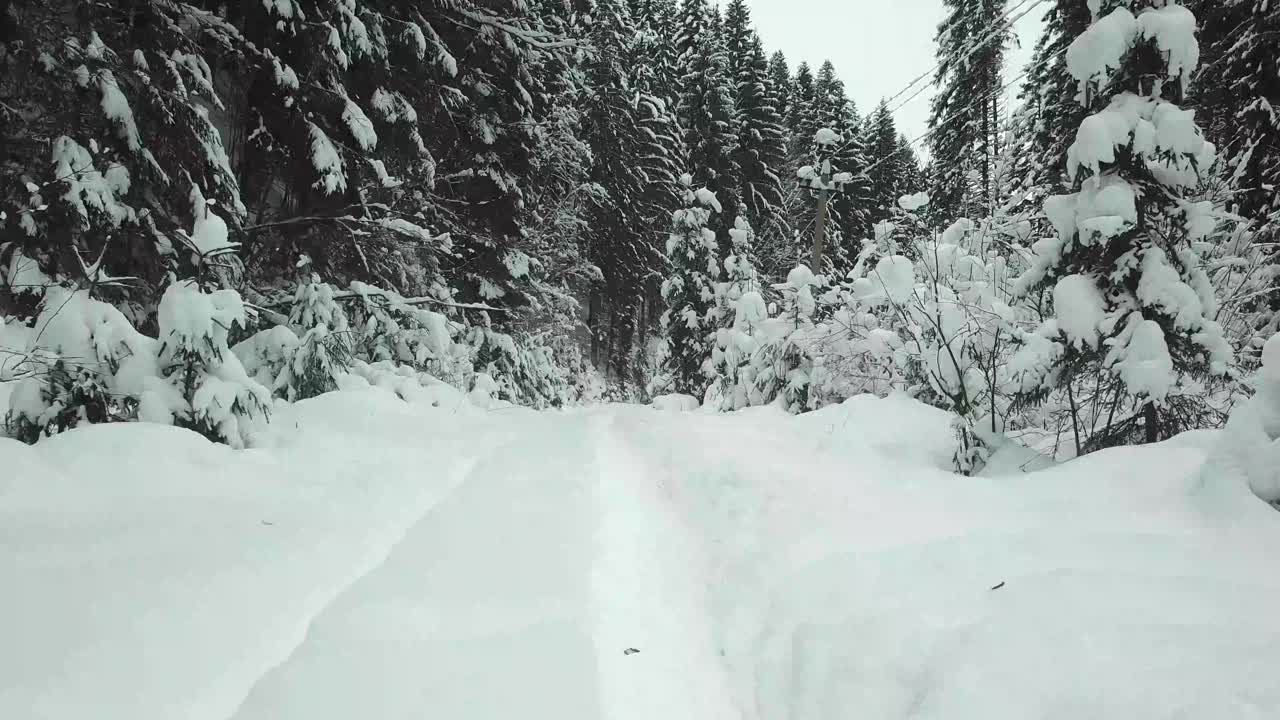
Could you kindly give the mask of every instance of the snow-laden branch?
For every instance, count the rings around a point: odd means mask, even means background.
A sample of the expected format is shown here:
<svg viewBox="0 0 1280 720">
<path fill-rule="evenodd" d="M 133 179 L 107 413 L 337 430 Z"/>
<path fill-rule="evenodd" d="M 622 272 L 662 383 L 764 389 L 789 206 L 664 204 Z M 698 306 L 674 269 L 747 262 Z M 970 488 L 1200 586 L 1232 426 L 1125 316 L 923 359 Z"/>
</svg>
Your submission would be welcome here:
<svg viewBox="0 0 1280 720">
<path fill-rule="evenodd" d="M 579 43 L 572 39 L 555 39 L 559 36 L 510 25 L 499 18 L 488 14 L 470 10 L 462 10 L 461 15 L 475 22 L 492 27 L 508 34 L 536 48 L 547 50 L 571 48 L 579 47 Z"/>
<path fill-rule="evenodd" d="M 414 305 L 431 304 L 459 309 L 495 312 L 507 312 L 506 309 L 482 304 L 457 303 L 428 296 L 412 298 L 403 298 L 383 290 L 369 288 L 362 292 L 350 290 L 333 293 L 332 300 L 344 300 L 362 298 L 374 295 L 380 296 L 392 302 L 407 305 Z M 290 299 L 256 306 L 265 309 L 290 306 L 294 301 Z"/>
</svg>

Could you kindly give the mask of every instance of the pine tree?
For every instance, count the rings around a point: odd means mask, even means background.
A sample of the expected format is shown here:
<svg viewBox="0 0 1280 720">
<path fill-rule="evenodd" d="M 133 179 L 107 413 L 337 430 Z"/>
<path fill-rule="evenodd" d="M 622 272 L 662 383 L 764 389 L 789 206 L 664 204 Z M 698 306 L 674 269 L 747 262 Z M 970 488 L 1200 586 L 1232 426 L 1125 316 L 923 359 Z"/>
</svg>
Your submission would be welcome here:
<svg viewBox="0 0 1280 720">
<path fill-rule="evenodd" d="M 678 112 L 684 132 L 684 144 L 687 151 L 687 165 L 691 170 L 695 183 L 715 193 L 724 209 L 713 228 L 724 243 L 728 241 L 728 218 L 736 217 L 740 203 L 739 189 L 742 185 L 741 170 L 737 162 L 738 142 L 733 94 L 723 45 L 709 29 L 699 31 L 697 43 L 681 56 L 682 77 L 680 102 Z M 694 25 L 709 28 L 708 15 L 697 13 L 697 7 L 705 4 L 705 0 L 688 0 L 682 10 L 682 20 L 688 16 Z M 681 36 L 695 31 L 682 27 Z"/>
<path fill-rule="evenodd" d="M 938 90 L 932 101 L 929 123 L 929 139 L 934 172 L 931 195 L 933 211 L 944 218 L 962 215 L 972 216 L 995 203 L 994 164 L 999 141 L 998 112 L 1003 54 L 1009 31 L 1004 14 L 1007 0 L 944 0 L 950 12 L 940 25 L 936 38 L 939 63 L 934 79 Z"/>
<path fill-rule="evenodd" d="M 628 8 L 617 0 L 603 0 L 596 6 L 597 17 L 592 30 L 593 57 L 586 67 L 587 83 L 592 90 L 585 104 L 582 135 L 590 147 L 593 160 L 589 178 L 598 190 L 593 195 L 587 225 L 591 258 L 602 274 L 602 281 L 591 299 L 592 358 L 619 378 L 626 376 L 632 334 L 643 297 L 643 281 L 648 267 L 654 266 L 653 251 L 644 233 L 645 221 L 639 212 L 639 203 L 647 184 L 639 164 L 642 156 L 640 124 L 633 101 L 630 45 L 635 34 Z"/>
<path fill-rule="evenodd" d="M 867 120 L 865 142 L 867 149 L 867 161 L 871 168 L 868 172 L 872 200 L 874 209 L 870 219 L 872 223 L 889 218 L 896 206 L 897 197 L 908 188 L 906 159 L 901 152 L 900 139 L 894 120 L 886 102 L 882 100 L 874 112 Z"/>
<path fill-rule="evenodd" d="M 899 135 L 897 146 L 897 163 L 902 172 L 898 192 L 904 194 L 913 194 L 925 191 L 927 184 L 927 176 L 914 149 L 910 140 L 904 135 Z"/>
<path fill-rule="evenodd" d="M 1012 362 L 1022 376 L 1022 402 L 1040 402 L 1056 387 L 1069 391 L 1079 377 L 1109 376 L 1116 405 L 1131 397 L 1140 410 L 1085 446 L 1097 447 L 1138 438 L 1152 443 L 1196 422 L 1203 394 L 1181 390 L 1186 378 L 1229 373 L 1233 353 L 1214 317 L 1217 301 L 1193 245 L 1212 229 L 1213 207 L 1184 199 L 1210 172 L 1215 152 L 1195 124 L 1193 111 L 1178 107 L 1198 56 L 1194 17 L 1185 7 L 1160 1 L 1136 3 L 1112 0 L 1102 3 L 1094 22 L 1067 50 L 1068 64 L 1089 111 L 1066 154 L 1067 177 L 1081 180 L 1079 192 L 1047 198 L 1044 210 L 1059 236 L 1036 243 L 1032 267 L 1018 281 L 1019 289 L 1051 289 L 1054 317 L 1034 333 L 1023 337 L 1024 349 Z M 1141 11 L 1135 19 L 1129 6 Z"/>
<path fill-rule="evenodd" d="M 750 13 L 745 0 L 729 0 L 723 15 L 723 44 L 728 72 L 737 85 L 742 79 L 752 74 L 752 51 L 755 35 L 751 22 Z"/>
<path fill-rule="evenodd" d="M 676 0 L 630 0 L 631 14 L 638 35 L 636 39 L 638 47 L 644 47 L 643 61 L 635 70 L 645 81 L 645 90 L 673 107 L 678 97 L 681 75 L 679 68 L 681 52 L 678 44 L 671 41 L 679 26 L 677 20 L 678 10 Z"/>
<path fill-rule="evenodd" d="M 711 13 L 712 9 L 707 0 L 681 0 L 675 23 L 674 48 L 681 68 L 688 68 L 692 63 L 692 56 L 702 53 L 704 44 L 713 41 Z M 682 77 L 684 72 L 677 73 Z"/>
<path fill-rule="evenodd" d="M 1053 0 L 1043 20 L 1043 30 L 1036 44 L 1018 95 L 1019 108 L 1014 140 L 1017 146 L 1012 154 L 1014 161 L 1013 175 L 1018 189 L 1040 196 L 1066 190 L 1067 184 L 1061 160 L 1074 137 L 1075 130 L 1087 114 L 1085 106 L 1076 100 L 1076 82 L 1067 69 L 1066 47 L 1090 25 L 1090 12 L 1087 4 L 1078 0 Z"/>
<path fill-rule="evenodd" d="M 1209 65 L 1201 72 L 1200 93 L 1206 96 L 1211 136 L 1221 144 L 1224 169 L 1233 190 L 1233 209 L 1251 220 L 1262 222 L 1280 212 L 1280 195 L 1275 191 L 1280 179 L 1280 63 L 1276 56 L 1277 39 L 1280 35 L 1280 3 L 1272 0 L 1230 0 L 1220 3 L 1199 3 L 1212 13 L 1216 26 L 1201 35 L 1209 37 L 1204 59 Z"/>
<path fill-rule="evenodd" d="M 666 244 L 671 275 L 662 283 L 662 296 L 666 309 L 662 317 L 662 325 L 667 345 L 667 354 L 663 370 L 669 376 L 672 391 L 701 398 L 709 381 L 703 368 L 711 356 L 718 315 L 715 305 L 715 285 L 722 274 L 716 233 L 708 227 L 713 213 L 722 210 L 714 194 L 704 188 L 695 190 L 690 175 L 681 178 L 684 188 L 683 207 L 673 213 L 671 234 Z"/>
<path fill-rule="evenodd" d="M 789 149 L 793 160 L 806 158 L 812 153 L 810 143 L 821 123 L 819 118 L 814 76 L 808 63 L 802 62 L 797 67 L 795 76 L 790 85 L 791 89 L 788 113 L 786 117 L 789 133 L 792 140 Z"/>
<path fill-rule="evenodd" d="M 715 285 L 715 302 L 718 314 L 712 353 L 704 370 L 714 389 L 707 394 L 718 401 L 720 409 L 727 410 L 739 409 L 747 405 L 747 387 L 739 381 L 740 370 L 747 361 L 755 344 L 750 336 L 752 325 L 763 320 L 762 301 L 759 296 L 755 257 L 753 250 L 754 232 L 745 219 L 739 216 L 730 232 L 730 251 L 724 262 L 724 280 Z"/>
<path fill-rule="evenodd" d="M 769 86 L 775 98 L 774 103 L 778 116 L 783 122 L 785 130 L 791 106 L 792 86 L 792 80 L 788 63 L 784 54 L 780 51 L 776 51 L 770 56 L 768 69 L 769 77 Z"/>
<path fill-rule="evenodd" d="M 769 86 L 768 63 L 761 42 L 751 28 L 749 14 L 744 0 L 731 0 L 725 15 L 725 42 L 728 70 L 734 86 L 735 129 L 739 139 L 735 159 L 742 177 L 739 192 L 748 221 L 771 235 L 784 236 L 788 234 L 780 172 L 785 172 L 785 154 L 784 131 Z"/>
</svg>

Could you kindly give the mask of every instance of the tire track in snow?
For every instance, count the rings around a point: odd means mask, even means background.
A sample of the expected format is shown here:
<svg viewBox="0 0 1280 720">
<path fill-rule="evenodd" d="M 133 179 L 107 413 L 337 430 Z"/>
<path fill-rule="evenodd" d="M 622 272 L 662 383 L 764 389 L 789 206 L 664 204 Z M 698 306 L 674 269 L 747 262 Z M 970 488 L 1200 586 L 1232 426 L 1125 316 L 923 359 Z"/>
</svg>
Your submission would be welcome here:
<svg viewBox="0 0 1280 720">
<path fill-rule="evenodd" d="M 392 539 L 370 553 L 364 562 L 355 568 L 347 577 L 333 585 L 315 598 L 314 606 L 304 613 L 304 619 L 297 625 L 287 646 L 283 648 L 276 658 L 263 664 L 263 668 L 247 686 L 235 706 L 224 716 L 230 720 L 238 717 L 244 704 L 263 680 L 285 665 L 305 643 L 316 620 L 320 617 L 351 588 L 383 566 L 416 525 L 420 523 L 434 508 L 458 490 L 480 462 L 478 456 L 457 462 L 450 481 L 442 492 L 424 494 L 419 503 L 392 535 Z"/>
<path fill-rule="evenodd" d="M 605 720 L 735 720 L 742 717 L 714 639 L 714 620 L 708 616 L 702 552 L 664 496 L 658 474 L 624 443 L 612 414 L 593 421 L 592 435 L 600 471 L 596 491 L 599 523 L 592 582 L 595 605 L 599 679 Z M 634 648 L 640 652 L 626 655 L 626 648 Z"/>
<path fill-rule="evenodd" d="M 587 423 L 569 416 L 547 423 L 544 416 L 518 419 L 507 441 L 490 445 L 452 492 L 413 525 L 380 565 L 345 590 L 311 621 L 309 634 L 287 660 L 256 683 L 234 717 L 240 720 L 333 720 L 437 717 L 473 720 L 505 720 L 519 716 L 565 720 L 597 720 L 600 716 L 595 685 L 588 579 L 591 563 L 593 455 L 583 441 Z"/>
</svg>

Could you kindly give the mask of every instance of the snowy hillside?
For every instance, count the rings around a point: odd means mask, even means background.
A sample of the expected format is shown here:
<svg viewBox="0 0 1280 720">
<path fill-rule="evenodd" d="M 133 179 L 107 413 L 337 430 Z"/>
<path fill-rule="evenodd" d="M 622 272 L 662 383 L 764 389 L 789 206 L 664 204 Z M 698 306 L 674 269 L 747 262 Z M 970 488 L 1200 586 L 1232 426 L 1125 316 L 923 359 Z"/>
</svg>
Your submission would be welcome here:
<svg viewBox="0 0 1280 720">
<path fill-rule="evenodd" d="M 1280 621 L 1273 549 L 1280 543 L 1280 517 L 1226 469 L 1201 471 L 1219 435 L 1192 433 L 1156 446 L 1114 449 L 1034 473 L 970 478 L 950 473 L 951 431 L 947 414 L 904 398 L 866 396 L 796 418 L 769 407 L 722 415 L 619 405 L 543 414 L 521 409 L 483 410 L 443 388 L 399 397 L 385 390 L 357 387 L 286 407 L 259 449 L 235 451 L 180 428 L 143 424 L 89 426 L 31 446 L 0 439 L 0 552 L 1 718 L 167 720 L 408 718 L 581 720 L 911 718 L 1275 718 L 1280 711 Z"/>
</svg>

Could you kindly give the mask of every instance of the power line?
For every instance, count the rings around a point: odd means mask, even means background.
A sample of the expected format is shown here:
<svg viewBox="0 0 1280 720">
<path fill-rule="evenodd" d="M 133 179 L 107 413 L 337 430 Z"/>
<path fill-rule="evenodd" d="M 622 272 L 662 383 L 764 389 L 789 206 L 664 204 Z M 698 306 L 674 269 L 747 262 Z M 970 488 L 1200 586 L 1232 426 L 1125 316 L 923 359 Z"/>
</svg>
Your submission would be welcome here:
<svg viewBox="0 0 1280 720">
<path fill-rule="evenodd" d="M 1018 4 L 1002 13 L 1000 19 L 992 25 L 989 32 L 964 51 L 965 61 L 1007 28 L 1011 27 L 1036 7 L 1042 4 L 1047 0 L 1022 0 Z M 939 60 L 934 66 L 913 80 L 884 102 L 890 104 L 909 91 L 922 80 L 930 76 L 943 64 L 943 60 Z M 890 112 L 896 112 L 933 84 L 931 81 L 923 86 Z M 1033 4 L 1016 17 L 1011 19 L 1012 15 L 1029 2 Z M 956 58 L 947 58 L 948 61 Z"/>
<path fill-rule="evenodd" d="M 1029 2 L 1033 3 L 1024 10 L 1006 26 L 1012 28 L 1015 23 L 1024 17 L 1046 0 L 1023 0 L 1019 4 L 1002 14 L 1001 19 L 1007 19 L 1011 13 L 1016 12 Z M 994 93 L 989 93 L 980 100 L 985 102 L 1002 93 L 1027 74 L 1032 67 L 1028 66 L 1013 80 L 1007 83 Z M 981 41 L 979 45 L 970 48 L 965 55 L 966 59 L 981 46 L 1004 29 L 1005 25 L 1001 23 L 998 27 L 993 25 L 991 30 Z M 910 97 L 889 111 L 891 115 L 897 112 L 926 89 L 934 84 L 930 83 L 921 87 Z M 835 154 L 846 149 L 857 140 L 856 135 L 837 147 L 831 152 Z M 960 112 L 972 109 L 975 104 L 970 104 L 950 116 L 938 125 L 941 126 L 958 116 Z M 914 146 L 917 141 L 931 135 L 933 131 L 929 131 L 909 142 L 909 146 Z M 918 78 L 894 96 L 896 98 L 909 89 L 920 78 Z M 887 158 L 875 163 L 864 171 L 864 173 L 884 162 Z M 934 67 L 934 70 L 944 62 L 940 60 Z M 1046 58 L 1042 63 L 1050 59 Z"/>
<path fill-rule="evenodd" d="M 1004 31 L 1005 27 L 1011 28 L 1019 21 L 1028 14 L 1036 7 L 1046 0 L 1036 0 L 1036 2 L 1025 10 L 1015 18 L 1010 19 L 1007 26 L 993 28 L 992 32 L 982 42 L 978 47 L 971 48 L 965 57 L 966 61 L 981 45 L 985 45 L 991 38 Z M 926 89 L 934 86 L 934 82 L 923 86 L 914 93 L 908 98 L 890 110 L 891 114 L 899 111 L 913 100 Z M 941 61 L 934 68 L 941 67 Z"/>
<path fill-rule="evenodd" d="M 940 131 L 953 120 L 972 109 L 979 103 L 984 103 L 1001 94 L 1018 82 L 1032 70 L 1041 67 L 1065 53 L 1067 48 L 1065 47 L 1057 52 L 1044 58 L 1038 63 L 1025 67 L 1017 76 L 1000 87 L 974 100 L 970 103 L 958 109 L 938 123 L 935 127 L 906 142 L 908 147 L 914 147 L 921 141 L 930 137 L 935 133 Z M 862 174 L 866 174 L 877 167 L 895 156 L 896 152 L 879 160 L 862 170 Z"/>
</svg>

